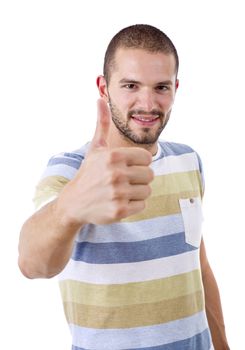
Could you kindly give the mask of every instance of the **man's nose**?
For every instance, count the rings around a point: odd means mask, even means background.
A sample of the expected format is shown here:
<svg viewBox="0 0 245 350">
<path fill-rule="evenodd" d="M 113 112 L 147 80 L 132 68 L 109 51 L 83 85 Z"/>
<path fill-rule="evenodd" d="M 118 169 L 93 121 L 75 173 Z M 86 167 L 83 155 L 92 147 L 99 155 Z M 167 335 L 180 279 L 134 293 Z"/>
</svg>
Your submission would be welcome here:
<svg viewBox="0 0 245 350">
<path fill-rule="evenodd" d="M 151 91 L 147 89 L 145 89 L 140 92 L 138 96 L 138 107 L 146 111 L 150 111 L 155 107 L 155 100 L 154 93 Z"/>
</svg>

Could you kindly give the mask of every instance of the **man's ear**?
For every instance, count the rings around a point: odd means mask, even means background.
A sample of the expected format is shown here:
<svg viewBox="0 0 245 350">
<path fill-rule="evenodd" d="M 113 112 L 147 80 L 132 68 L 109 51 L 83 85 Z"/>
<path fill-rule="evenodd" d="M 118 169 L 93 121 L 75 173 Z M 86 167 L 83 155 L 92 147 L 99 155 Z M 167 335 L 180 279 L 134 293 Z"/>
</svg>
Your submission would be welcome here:
<svg viewBox="0 0 245 350">
<path fill-rule="evenodd" d="M 176 79 L 175 86 L 175 90 L 176 92 L 179 86 L 179 79 Z"/>
<path fill-rule="evenodd" d="M 96 82 L 99 92 L 100 96 L 108 103 L 109 101 L 109 97 L 107 88 L 107 84 L 104 76 L 101 75 L 97 77 Z"/>
</svg>

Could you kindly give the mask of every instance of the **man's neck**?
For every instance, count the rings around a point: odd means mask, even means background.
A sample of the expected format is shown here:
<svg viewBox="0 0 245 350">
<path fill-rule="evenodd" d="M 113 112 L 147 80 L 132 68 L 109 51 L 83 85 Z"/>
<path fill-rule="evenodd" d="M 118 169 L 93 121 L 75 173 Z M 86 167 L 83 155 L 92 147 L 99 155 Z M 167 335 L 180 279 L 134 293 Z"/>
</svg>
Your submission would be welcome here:
<svg viewBox="0 0 245 350">
<path fill-rule="evenodd" d="M 158 143 L 156 142 L 153 144 L 139 144 L 135 143 L 132 141 L 121 136 L 117 135 L 113 137 L 113 135 L 110 135 L 108 138 L 107 143 L 109 147 L 109 148 L 128 147 L 137 147 L 145 149 L 149 151 L 152 155 L 153 156 L 157 153 L 158 147 Z"/>
</svg>

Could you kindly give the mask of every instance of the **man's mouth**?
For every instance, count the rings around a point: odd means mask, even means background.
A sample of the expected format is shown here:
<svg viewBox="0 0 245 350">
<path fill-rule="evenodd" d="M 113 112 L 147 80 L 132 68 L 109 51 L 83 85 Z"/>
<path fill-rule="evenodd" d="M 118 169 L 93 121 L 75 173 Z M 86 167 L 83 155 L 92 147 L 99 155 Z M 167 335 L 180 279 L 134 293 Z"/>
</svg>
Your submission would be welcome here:
<svg viewBox="0 0 245 350">
<path fill-rule="evenodd" d="M 160 117 L 159 115 L 149 116 L 133 114 L 132 113 L 131 117 L 134 121 L 136 123 L 139 125 L 144 126 L 151 126 L 155 125 L 158 121 Z"/>
</svg>

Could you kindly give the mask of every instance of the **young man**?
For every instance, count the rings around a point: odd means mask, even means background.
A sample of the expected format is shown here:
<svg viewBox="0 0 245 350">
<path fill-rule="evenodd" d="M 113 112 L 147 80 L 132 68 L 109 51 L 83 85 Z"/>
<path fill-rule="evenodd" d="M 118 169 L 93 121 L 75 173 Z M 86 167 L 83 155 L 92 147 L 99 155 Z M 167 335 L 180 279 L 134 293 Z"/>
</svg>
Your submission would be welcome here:
<svg viewBox="0 0 245 350">
<path fill-rule="evenodd" d="M 211 349 L 222 350 L 228 349 L 218 289 L 207 259 L 201 233 L 202 214 L 201 207 L 204 186 L 201 162 L 196 152 L 186 145 L 158 141 L 159 136 L 168 122 L 178 86 L 178 56 L 174 45 L 166 35 L 156 28 L 148 25 L 134 25 L 120 31 L 111 41 L 106 52 L 104 66 L 104 76 L 98 76 L 97 83 L 99 91 L 97 127 L 92 141 L 73 153 L 63 153 L 52 158 L 37 188 L 35 200 L 39 210 L 25 222 L 21 231 L 19 249 L 19 265 L 24 275 L 30 278 L 59 276 L 65 313 L 71 329 L 74 350 L 90 349 L 109 350 L 130 349 L 173 350 L 178 349 L 207 350 Z"/>
</svg>

